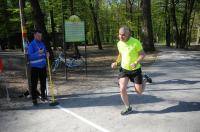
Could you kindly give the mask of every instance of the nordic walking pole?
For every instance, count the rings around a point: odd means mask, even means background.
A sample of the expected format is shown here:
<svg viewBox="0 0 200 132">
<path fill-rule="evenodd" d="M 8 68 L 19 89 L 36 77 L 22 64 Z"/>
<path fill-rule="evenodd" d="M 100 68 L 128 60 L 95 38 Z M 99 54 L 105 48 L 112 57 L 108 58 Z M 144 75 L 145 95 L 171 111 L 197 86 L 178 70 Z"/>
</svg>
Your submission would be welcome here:
<svg viewBox="0 0 200 132">
<path fill-rule="evenodd" d="M 49 57 L 47 57 L 48 68 L 49 76 L 50 87 L 52 96 L 51 97 L 51 103 L 48 105 L 53 106 L 55 106 L 59 104 L 60 103 L 56 102 L 55 97 L 53 84 L 52 80 L 51 71 L 49 60 Z"/>
</svg>

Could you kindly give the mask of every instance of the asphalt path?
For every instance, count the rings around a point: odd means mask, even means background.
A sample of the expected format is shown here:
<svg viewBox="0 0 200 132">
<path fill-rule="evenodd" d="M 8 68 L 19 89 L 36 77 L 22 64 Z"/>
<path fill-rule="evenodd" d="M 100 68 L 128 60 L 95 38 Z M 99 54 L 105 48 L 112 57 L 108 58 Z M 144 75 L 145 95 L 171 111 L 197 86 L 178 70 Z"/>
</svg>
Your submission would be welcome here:
<svg viewBox="0 0 200 132">
<path fill-rule="evenodd" d="M 150 67 L 144 67 L 143 71 L 149 74 L 153 80 L 153 84 L 147 84 L 147 88 L 143 95 L 137 95 L 132 88 L 133 84 L 130 83 L 128 90 L 130 102 L 135 112 L 126 116 L 121 116 L 120 111 L 124 108 L 119 95 L 119 89 L 117 85 L 110 86 L 97 89 L 91 92 L 84 91 L 75 93 L 71 95 L 61 96 L 58 97 L 59 105 L 54 107 L 50 106 L 47 104 L 41 104 L 37 107 L 29 106 L 20 109 L 4 110 L 0 111 L 0 132 L 52 132 L 56 131 L 61 132 L 137 132 L 200 132 L 200 61 L 200 51 L 187 51 L 163 48 L 159 48 L 160 51 L 154 64 Z M 115 82 L 109 82 L 114 84 Z"/>
</svg>

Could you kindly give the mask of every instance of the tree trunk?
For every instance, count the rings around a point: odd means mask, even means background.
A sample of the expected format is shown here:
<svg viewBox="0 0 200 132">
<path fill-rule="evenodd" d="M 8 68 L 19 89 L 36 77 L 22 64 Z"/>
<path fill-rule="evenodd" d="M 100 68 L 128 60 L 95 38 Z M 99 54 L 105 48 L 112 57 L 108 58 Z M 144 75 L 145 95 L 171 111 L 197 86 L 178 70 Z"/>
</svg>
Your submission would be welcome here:
<svg viewBox="0 0 200 132">
<path fill-rule="evenodd" d="M 53 13 L 53 9 L 51 10 L 50 11 L 50 15 L 51 23 L 52 35 L 51 33 L 53 44 L 54 50 L 56 50 L 56 46 L 55 37 L 55 26 Z"/>
<path fill-rule="evenodd" d="M 170 42 L 171 38 L 170 35 L 171 37 L 170 30 L 170 18 L 169 9 L 168 4 L 169 6 L 169 0 L 164 1 L 166 2 L 165 5 L 165 18 L 166 32 L 166 46 L 169 47 L 170 47 Z"/>
<path fill-rule="evenodd" d="M 166 21 L 167 21 L 166 24 L 166 46 L 168 47 L 172 46 L 170 45 L 171 39 L 170 26 L 170 17 L 168 17 Z"/>
<path fill-rule="evenodd" d="M 48 51 L 49 51 L 51 58 L 51 59 L 53 58 L 53 54 L 50 43 L 49 38 L 49 36 L 46 29 L 44 21 L 44 15 L 41 10 L 39 3 L 39 1 L 37 0 L 30 0 L 31 5 L 32 9 L 33 18 L 35 26 L 36 29 L 40 29 L 42 31 L 43 35 L 43 39 Z"/>
<path fill-rule="evenodd" d="M 141 39 L 141 17 L 139 15 L 137 18 L 137 29 L 138 39 L 140 37 Z"/>
<path fill-rule="evenodd" d="M 132 23 L 133 20 L 133 8 L 134 0 L 128 0 L 130 8 L 129 6 L 129 14 L 130 12 L 129 16 Z"/>
<path fill-rule="evenodd" d="M 142 1 L 141 5 L 142 3 L 142 11 L 143 15 L 142 24 L 143 24 L 142 29 L 142 36 L 143 46 L 145 51 L 154 51 L 155 49 L 153 41 L 153 33 L 152 26 L 151 11 L 151 1 L 149 0 L 142 0 L 141 3 Z"/>
<path fill-rule="evenodd" d="M 191 1 L 186 0 L 185 7 L 185 9 L 181 25 L 180 36 L 181 39 L 180 40 L 181 43 L 180 48 L 186 48 L 187 42 L 188 42 L 189 34 L 190 20 L 193 9 L 194 4 L 195 0 L 189 0 Z"/>
<path fill-rule="evenodd" d="M 110 27 L 109 29 L 110 26 L 109 21 L 108 17 L 109 19 L 108 7 L 107 5 L 106 12 L 106 17 L 107 15 L 106 20 L 106 42 L 110 43 Z"/>
<path fill-rule="evenodd" d="M 72 0 L 70 0 L 70 13 L 71 15 L 75 15 L 74 6 L 74 1 Z"/>
<path fill-rule="evenodd" d="M 198 27 L 197 30 L 197 36 L 196 41 L 196 45 L 198 45 L 200 41 L 200 27 Z"/>
<path fill-rule="evenodd" d="M 171 9 L 171 14 L 173 26 L 173 29 L 172 27 L 174 34 L 175 32 L 174 37 L 176 45 L 176 48 L 179 48 L 180 46 L 180 36 L 177 23 L 176 16 L 176 9 L 175 11 L 176 8 L 174 0 L 171 0 L 171 5 L 172 3 L 171 7 L 170 11 Z"/>
<path fill-rule="evenodd" d="M 101 51 L 103 49 L 102 46 L 100 38 L 99 29 L 98 25 L 97 12 L 95 12 L 95 10 L 92 4 L 91 0 L 89 0 L 90 4 L 90 8 L 93 18 L 93 20 L 96 32 L 95 31 L 96 35 L 96 36 L 98 47 Z M 96 2 L 96 0 L 95 0 L 95 4 Z"/>
<path fill-rule="evenodd" d="M 188 17 L 189 15 L 188 20 L 188 24 L 187 28 L 188 26 L 188 31 L 186 40 L 187 42 L 186 41 L 186 46 L 190 45 L 191 37 L 191 31 L 193 27 L 194 17 L 195 17 L 195 13 L 194 11 L 194 16 L 191 22 L 191 26 L 190 24 L 190 20 L 192 15 L 192 11 L 193 12 L 196 0 L 190 0 L 192 1 L 188 1 L 190 2 L 189 7 L 189 13 Z"/>
<path fill-rule="evenodd" d="M 188 12 L 187 14 L 188 10 L 188 0 L 186 0 L 185 7 L 185 9 L 182 22 L 181 24 L 180 35 L 180 48 L 184 48 L 186 44 L 186 35 L 188 31 L 187 32 L 188 26 L 187 28 L 188 24 Z"/>
<path fill-rule="evenodd" d="M 195 16 L 195 11 L 194 13 L 191 21 L 191 25 L 189 26 L 188 27 L 188 35 L 187 44 L 185 48 L 186 48 L 187 50 L 190 45 L 191 39 L 191 35 L 193 34 L 191 34 L 193 27 Z"/>
</svg>

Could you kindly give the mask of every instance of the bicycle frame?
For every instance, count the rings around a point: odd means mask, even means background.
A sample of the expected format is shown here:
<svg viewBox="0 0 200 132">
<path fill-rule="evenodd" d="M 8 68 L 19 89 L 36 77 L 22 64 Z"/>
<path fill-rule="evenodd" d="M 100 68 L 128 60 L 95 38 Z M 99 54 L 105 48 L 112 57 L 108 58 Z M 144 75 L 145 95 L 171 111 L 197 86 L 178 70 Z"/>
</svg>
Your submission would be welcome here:
<svg viewBox="0 0 200 132">
<path fill-rule="evenodd" d="M 62 55 L 62 52 L 61 52 L 58 57 L 54 62 L 52 66 L 52 71 L 54 72 L 59 66 L 61 62 L 66 65 L 65 66 L 65 67 L 73 69 L 71 68 L 75 68 L 81 66 L 84 62 L 82 58 L 79 59 L 69 58 L 66 59 L 66 63 L 65 64 L 65 60 Z"/>
</svg>

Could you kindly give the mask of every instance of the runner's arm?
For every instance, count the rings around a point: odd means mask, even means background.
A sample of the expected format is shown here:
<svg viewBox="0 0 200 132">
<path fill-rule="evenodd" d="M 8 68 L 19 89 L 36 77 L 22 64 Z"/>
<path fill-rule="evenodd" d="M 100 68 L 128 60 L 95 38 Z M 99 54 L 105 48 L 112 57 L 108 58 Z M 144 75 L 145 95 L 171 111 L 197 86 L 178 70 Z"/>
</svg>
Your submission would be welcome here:
<svg viewBox="0 0 200 132">
<path fill-rule="evenodd" d="M 139 56 L 138 59 L 133 63 L 136 64 L 136 65 L 140 63 L 141 63 L 141 62 L 144 58 L 146 56 L 144 50 L 142 50 L 139 52 Z"/>
<path fill-rule="evenodd" d="M 119 53 L 115 62 L 117 63 L 115 64 L 119 64 L 121 61 L 121 54 Z"/>
<path fill-rule="evenodd" d="M 111 68 L 116 68 L 118 63 L 122 62 L 121 61 L 121 54 L 119 53 L 117 57 L 116 61 L 111 64 Z"/>
</svg>

